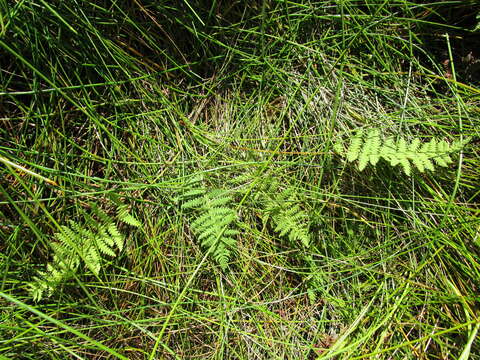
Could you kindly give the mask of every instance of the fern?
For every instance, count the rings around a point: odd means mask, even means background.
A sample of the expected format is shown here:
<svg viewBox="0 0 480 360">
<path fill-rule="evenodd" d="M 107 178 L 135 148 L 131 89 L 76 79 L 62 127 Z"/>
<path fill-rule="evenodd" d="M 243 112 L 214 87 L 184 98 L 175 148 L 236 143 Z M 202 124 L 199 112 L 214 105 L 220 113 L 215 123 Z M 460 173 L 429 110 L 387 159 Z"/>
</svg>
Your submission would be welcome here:
<svg viewBox="0 0 480 360">
<path fill-rule="evenodd" d="M 294 205 L 288 209 L 283 209 L 274 216 L 273 215 L 273 220 L 276 224 L 275 231 L 279 233 L 280 236 L 288 236 L 288 239 L 293 243 L 299 243 L 306 247 L 310 246 L 310 238 L 308 229 L 306 225 L 305 226 L 307 217 L 305 213 L 302 211 L 298 205 Z"/>
<path fill-rule="evenodd" d="M 296 253 L 298 258 L 303 265 L 307 269 L 309 274 L 306 280 L 307 292 L 309 299 L 314 304 L 316 300 L 316 294 L 320 288 L 319 271 L 310 253 L 312 249 L 312 244 L 309 227 L 310 227 L 310 218 L 308 214 L 302 207 L 302 203 L 295 188 L 291 187 L 283 188 L 278 181 L 274 180 L 263 185 L 260 189 L 258 199 L 262 201 L 264 208 L 262 212 L 265 216 L 264 221 L 273 223 L 273 229 L 279 236 L 287 239 L 293 248 L 300 248 L 303 250 Z"/>
<path fill-rule="evenodd" d="M 181 200 L 185 200 L 181 207 L 183 210 L 190 210 L 194 215 L 194 219 L 190 225 L 193 232 L 201 243 L 201 245 L 220 266 L 222 270 L 226 270 L 232 253 L 236 246 L 236 237 L 240 232 L 234 228 L 238 221 L 238 217 L 235 211 L 229 207 L 232 199 L 225 190 L 215 189 L 209 191 L 203 188 L 192 188 L 181 196 Z"/>
<path fill-rule="evenodd" d="M 142 225 L 141 224 L 133 215 L 132 216 L 128 210 L 128 205 L 121 205 L 117 207 L 117 219 L 122 222 L 135 227 L 139 227 Z"/>
<path fill-rule="evenodd" d="M 427 142 L 422 143 L 419 138 L 415 138 L 409 143 L 402 137 L 395 141 L 392 137 L 387 137 L 384 141 L 381 136 L 378 128 L 370 129 L 366 134 L 361 128 L 351 140 L 350 144 L 346 150 L 342 140 L 334 144 L 334 150 L 341 155 L 346 157 L 349 162 L 357 161 L 357 166 L 360 171 L 364 170 L 368 164 L 376 166 L 381 157 L 393 166 L 400 164 L 405 174 L 410 176 L 412 165 L 422 173 L 426 170 L 435 171 L 435 163 L 439 166 L 445 167 L 453 162 L 449 154 L 462 150 L 461 149 L 469 140 L 461 142 L 448 143 L 444 140 L 438 141 L 434 138 Z"/>
<path fill-rule="evenodd" d="M 277 182 L 273 182 L 268 187 L 268 192 L 265 193 L 265 212 L 274 224 L 274 231 L 278 233 L 281 237 L 287 237 L 293 245 L 300 245 L 305 248 L 310 247 L 310 238 L 308 226 L 308 215 L 305 211 L 301 209 L 299 201 L 294 188 L 288 188 L 282 191 Z"/>
<path fill-rule="evenodd" d="M 46 271 L 38 271 L 37 276 L 28 284 L 29 292 L 34 301 L 39 301 L 45 297 L 50 297 L 59 286 L 73 276 L 79 269 L 82 263 L 94 274 L 98 276 L 101 269 L 104 256 L 116 257 L 116 250 L 121 251 L 124 245 L 124 237 L 119 231 L 117 223 L 109 216 L 95 205 L 92 205 L 92 212 L 95 218 L 88 214 L 85 215 L 85 225 L 69 220 L 69 226 L 64 225 L 60 226 L 60 231 L 54 235 L 56 241 L 51 244 L 54 255 L 51 263 L 47 264 Z M 117 217 L 121 222 L 138 227 L 140 223 L 131 215 L 127 211 L 123 204 L 117 207 Z"/>
<path fill-rule="evenodd" d="M 363 130 L 361 128 L 357 133 L 352 139 L 350 146 L 347 153 L 347 160 L 351 162 L 355 161 L 358 157 L 359 156 L 362 145 Z"/>
</svg>

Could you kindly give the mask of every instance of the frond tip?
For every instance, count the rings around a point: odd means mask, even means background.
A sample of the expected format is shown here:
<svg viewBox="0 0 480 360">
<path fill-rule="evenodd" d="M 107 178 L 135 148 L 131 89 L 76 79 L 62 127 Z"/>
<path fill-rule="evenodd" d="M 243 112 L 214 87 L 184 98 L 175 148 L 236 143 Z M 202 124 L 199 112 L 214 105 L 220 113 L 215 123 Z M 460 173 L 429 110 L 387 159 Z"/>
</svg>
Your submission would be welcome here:
<svg viewBox="0 0 480 360">
<path fill-rule="evenodd" d="M 422 143 L 419 138 L 415 138 L 409 143 L 403 136 L 396 140 L 392 137 L 387 137 L 384 141 L 381 136 L 379 129 L 374 128 L 369 130 L 366 135 L 363 129 L 358 130 L 355 136 L 352 137 L 350 144 L 346 149 L 343 145 L 343 141 L 339 139 L 338 144 L 334 144 L 334 150 L 350 162 L 357 161 L 357 168 L 361 171 L 365 169 L 368 164 L 376 166 L 381 157 L 392 166 L 400 164 L 405 174 L 410 176 L 412 165 L 422 173 L 426 170 L 433 171 L 435 170 L 434 164 L 444 167 L 448 166 L 453 161 L 449 155 L 460 150 L 469 140 L 450 144 L 444 140 L 439 141 L 434 138 L 427 142 Z"/>
</svg>

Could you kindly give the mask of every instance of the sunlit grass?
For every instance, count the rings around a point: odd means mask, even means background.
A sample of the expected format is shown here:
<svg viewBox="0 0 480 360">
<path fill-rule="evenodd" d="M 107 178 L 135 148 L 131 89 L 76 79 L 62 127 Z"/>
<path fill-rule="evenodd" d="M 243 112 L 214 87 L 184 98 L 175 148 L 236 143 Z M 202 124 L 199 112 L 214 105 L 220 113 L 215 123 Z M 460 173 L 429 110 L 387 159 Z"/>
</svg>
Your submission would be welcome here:
<svg viewBox="0 0 480 360">
<path fill-rule="evenodd" d="M 157 2 L 39 1 L 0 2 L 0 358 L 47 358 L 210 359 L 413 358 L 479 358 L 478 332 L 479 240 L 479 83 L 462 59 L 466 54 L 478 7 L 463 1 L 433 2 L 423 5 L 407 1 L 354 1 L 221 3 L 196 0 L 167 5 Z M 140 229 L 127 228 L 127 248 L 102 268 L 98 278 L 87 272 L 77 274 L 51 297 L 36 303 L 27 295 L 27 284 L 51 258 L 50 244 L 59 226 L 88 213 L 90 201 L 104 206 L 109 193 L 119 194 L 143 225 Z M 340 138 L 350 138 L 359 127 L 380 129 L 381 134 L 408 138 L 441 138 L 451 142 L 470 136 L 472 140 L 449 168 L 410 176 L 382 161 L 361 171 L 334 153 L 333 144 Z M 191 230 L 177 198 L 192 177 L 202 174 L 206 187 L 231 189 L 243 227 L 227 272 L 210 260 Z M 303 208 L 309 215 L 312 246 L 306 250 L 283 239 L 262 216 L 262 202 L 255 198 L 262 184 L 273 180 L 296 189 Z M 308 295 L 311 270 L 302 259 L 309 255 L 314 260 L 318 282 L 315 300 Z"/>
</svg>

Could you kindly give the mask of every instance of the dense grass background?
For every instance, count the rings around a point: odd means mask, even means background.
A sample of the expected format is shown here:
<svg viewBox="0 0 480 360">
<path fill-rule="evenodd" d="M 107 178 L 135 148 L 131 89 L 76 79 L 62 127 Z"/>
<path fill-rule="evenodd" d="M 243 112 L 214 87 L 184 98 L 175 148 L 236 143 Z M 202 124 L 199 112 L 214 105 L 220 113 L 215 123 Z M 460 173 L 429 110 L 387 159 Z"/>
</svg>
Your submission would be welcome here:
<svg viewBox="0 0 480 360">
<path fill-rule="evenodd" d="M 249 359 L 373 358 L 478 359 L 480 265 L 478 261 L 480 240 L 479 201 L 480 64 L 478 22 L 480 7 L 475 1 L 344 0 L 340 1 L 163 1 L 0 0 L 0 173 L 0 358 L 38 359 L 103 358 L 156 359 L 170 358 Z M 104 206 L 107 193 L 119 193 L 143 225 L 139 230 L 125 226 L 128 248 L 105 265 L 98 278 L 86 271 L 63 285 L 55 295 L 35 304 L 26 292 L 28 282 L 51 258 L 51 243 L 59 225 L 82 220 L 90 201 Z M 340 138 L 348 139 L 360 127 L 381 129 L 384 135 L 458 140 L 472 135 L 472 139 L 450 168 L 409 176 L 383 162 L 362 172 L 333 153 L 332 145 Z M 175 200 L 193 177 L 203 173 L 205 186 L 231 189 L 244 227 L 227 272 L 209 260 L 189 227 L 189 218 Z M 311 269 L 303 261 L 305 250 L 286 241 L 263 221 L 262 206 L 252 195 L 272 179 L 295 189 L 305 211 L 309 214 L 312 245 L 307 254 L 315 263 L 316 299 L 307 295 Z M 5 159 L 44 177 L 31 176 L 6 163 Z"/>
</svg>

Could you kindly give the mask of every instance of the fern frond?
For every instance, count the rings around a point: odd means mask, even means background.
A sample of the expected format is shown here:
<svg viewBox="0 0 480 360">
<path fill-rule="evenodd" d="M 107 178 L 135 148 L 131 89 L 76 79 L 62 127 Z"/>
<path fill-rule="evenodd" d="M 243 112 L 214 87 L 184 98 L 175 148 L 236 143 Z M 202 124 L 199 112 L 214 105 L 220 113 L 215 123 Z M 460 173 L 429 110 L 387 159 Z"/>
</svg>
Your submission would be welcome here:
<svg viewBox="0 0 480 360">
<path fill-rule="evenodd" d="M 435 139 L 432 139 L 430 143 L 427 144 L 429 144 L 428 151 L 434 155 L 433 159 L 438 165 L 443 167 L 447 167 L 449 163 L 453 162 L 448 153 L 450 149 L 450 148 L 449 144 L 444 140 L 439 141 L 441 142 L 436 143 Z M 435 154 L 438 149 L 439 154 L 435 156 Z"/>
<path fill-rule="evenodd" d="M 97 250 L 95 246 L 90 246 L 87 251 L 85 255 L 85 263 L 92 273 L 98 276 L 101 268 L 101 257 Z"/>
<path fill-rule="evenodd" d="M 380 131 L 377 129 L 373 129 L 369 132 L 368 136 L 369 148 L 369 159 L 370 163 L 374 166 L 376 165 L 380 158 L 380 148 L 382 144 L 380 136 Z"/>
<path fill-rule="evenodd" d="M 102 241 L 106 244 L 111 248 L 114 246 L 115 242 L 113 238 L 107 231 L 107 226 L 103 225 L 105 226 L 101 226 L 98 230 L 98 235 L 97 233 L 98 238 L 103 239 L 100 241 Z"/>
<path fill-rule="evenodd" d="M 343 154 L 345 151 L 345 146 L 344 142 L 342 138 L 339 138 L 333 145 L 333 150 L 338 154 Z"/>
<path fill-rule="evenodd" d="M 312 241 L 309 228 L 310 222 L 310 218 L 307 212 L 303 209 L 298 190 L 292 186 L 282 188 L 278 180 L 271 182 L 275 185 L 261 188 L 263 200 L 262 220 L 264 224 L 271 223 L 273 229 L 279 236 L 287 239 L 291 247 L 296 248 L 300 248 L 303 250 L 295 253 L 301 262 L 310 267 L 311 258 L 308 254 L 308 250 L 311 246 Z M 313 304 L 315 301 L 315 290 L 310 285 L 310 280 L 306 287 Z"/>
<path fill-rule="evenodd" d="M 38 301 L 45 297 L 51 296 L 57 287 L 76 272 L 82 262 L 94 274 L 98 276 L 100 272 L 104 255 L 116 257 L 115 246 L 120 252 L 124 246 L 124 238 L 118 229 L 116 224 L 110 216 L 93 204 L 91 208 L 95 217 L 85 213 L 85 224 L 82 225 L 70 219 L 69 226 L 62 225 L 59 232 L 55 233 L 56 242 L 52 242 L 51 246 L 54 254 L 53 261 L 46 266 L 46 272 L 38 271 L 36 276 L 28 285 L 29 292 L 34 301 Z M 134 226 L 138 225 L 137 220 L 129 217 L 126 206 L 117 202 L 118 220 Z"/>
<path fill-rule="evenodd" d="M 388 162 L 390 162 L 394 167 L 396 164 L 391 163 L 395 161 L 396 157 L 397 149 L 397 145 L 396 145 L 393 137 L 388 137 L 384 142 L 380 150 L 380 153 L 383 154 L 383 158 Z"/>
<path fill-rule="evenodd" d="M 308 248 L 310 244 L 310 237 L 308 228 L 305 224 L 308 217 L 306 215 L 300 208 L 297 204 L 289 209 L 281 211 L 276 215 L 273 219 L 276 225 L 275 231 L 279 233 L 280 236 L 284 236 L 287 235 L 289 240 L 294 244 L 299 242 L 306 248 Z"/>
<path fill-rule="evenodd" d="M 36 276 L 31 283 L 28 284 L 28 291 L 34 302 L 38 302 L 39 301 L 45 296 L 43 296 L 44 292 L 47 290 L 43 285 L 45 284 L 39 280 Z"/>
<path fill-rule="evenodd" d="M 182 198 L 186 198 L 191 197 L 197 198 L 201 195 L 204 195 L 206 192 L 206 190 L 202 188 L 197 188 L 184 192 L 186 193 L 182 194 Z"/>
<path fill-rule="evenodd" d="M 212 198 L 207 198 L 206 201 L 203 206 L 203 209 L 208 210 L 208 209 L 212 209 L 222 207 L 229 204 L 232 201 L 231 197 L 227 196 L 220 196 Z"/>
<path fill-rule="evenodd" d="M 375 128 L 368 131 L 367 136 L 363 136 L 364 132 L 361 128 L 352 139 L 347 151 L 341 155 L 345 155 L 349 162 L 357 160 L 357 167 L 360 171 L 364 170 L 369 163 L 374 166 L 378 163 L 379 159 L 383 158 L 393 166 L 400 164 L 405 174 L 410 175 L 413 166 L 423 173 L 426 170 L 435 171 L 434 162 L 438 165 L 445 167 L 452 162 L 450 154 L 461 150 L 462 148 L 469 140 L 461 142 L 457 141 L 450 146 L 446 141 L 442 140 L 438 142 L 433 138 L 428 142 L 423 143 L 419 138 L 414 138 L 409 144 L 402 136 L 396 141 L 390 136 L 383 142 L 379 130 Z"/>
<path fill-rule="evenodd" d="M 231 252 L 236 247 L 236 241 L 234 237 L 240 233 L 234 227 L 238 221 L 238 217 L 235 211 L 228 206 L 232 199 L 225 190 L 219 189 L 215 189 L 208 191 L 205 189 L 191 189 L 184 194 L 181 198 L 191 198 L 182 204 L 181 208 L 190 210 L 195 214 L 195 219 L 191 222 L 190 227 L 197 238 L 201 243 L 201 245 L 220 266 L 222 270 L 226 270 L 230 258 Z"/>
<path fill-rule="evenodd" d="M 73 250 L 80 246 L 81 240 L 81 239 L 80 235 L 67 226 L 62 225 L 61 228 L 61 232 L 55 233 L 56 237 L 64 246 L 68 247 Z"/>
<path fill-rule="evenodd" d="M 100 252 L 106 255 L 113 257 L 117 256 L 116 255 L 115 251 L 109 246 L 108 241 L 111 239 L 101 237 L 97 237 L 96 240 L 96 244 Z"/>
<path fill-rule="evenodd" d="M 424 153 L 410 153 L 409 156 L 414 166 L 422 173 L 425 171 L 425 165 L 424 165 L 428 160 L 428 159 Z"/>
<path fill-rule="evenodd" d="M 194 230 L 197 234 L 198 239 L 200 240 L 213 234 L 223 234 L 224 228 L 231 224 L 236 218 L 236 215 L 230 215 L 223 217 L 213 216 L 209 219 L 201 224 L 202 225 L 196 227 L 192 226 L 192 230 Z"/>
<path fill-rule="evenodd" d="M 307 249 L 310 245 L 310 238 L 308 226 L 308 216 L 301 207 L 296 195 L 296 190 L 292 186 L 282 190 L 279 188 L 270 189 L 271 193 L 267 194 L 265 203 L 264 212 L 268 218 L 272 220 L 274 224 L 274 231 L 282 237 L 286 236 L 293 245 L 300 244 Z"/>
<path fill-rule="evenodd" d="M 408 148 L 409 152 L 413 154 L 417 153 L 420 145 L 421 143 L 420 139 L 416 138 L 414 138 L 412 142 L 410 144 Z"/>
<path fill-rule="evenodd" d="M 91 217 L 87 215 L 87 221 L 88 219 L 90 221 L 90 225 L 95 226 L 100 223 L 105 224 L 109 224 L 113 222 L 113 219 L 108 215 L 99 207 L 95 204 L 94 203 L 90 203 L 90 207 L 93 214 L 97 217 L 99 221 L 97 221 Z M 113 194 L 109 194 L 111 195 L 109 196 L 114 198 L 115 203 L 119 202 L 119 201 L 118 197 Z"/>
<path fill-rule="evenodd" d="M 63 242 L 59 241 L 60 242 L 51 242 L 51 246 L 53 250 L 54 254 L 54 256 L 58 257 L 60 259 L 67 258 L 72 253 L 72 249 L 67 245 L 66 246 Z M 64 235 L 60 233 L 58 233 L 54 235 L 56 235 L 56 239 L 59 240 L 59 238 Z"/>
<path fill-rule="evenodd" d="M 232 209 L 224 207 L 220 207 L 218 208 L 214 208 L 210 209 L 198 217 L 191 225 L 192 229 L 197 229 L 202 227 L 206 223 L 210 223 L 219 219 L 233 215 L 235 216 L 235 213 Z"/>
<path fill-rule="evenodd" d="M 46 296 L 50 296 L 54 289 L 54 285 L 50 284 L 45 279 L 45 273 L 39 271 L 38 274 L 40 276 L 34 278 L 32 282 L 28 283 L 28 291 L 33 300 L 36 302 L 40 301 L 44 296 L 46 292 Z"/>
<path fill-rule="evenodd" d="M 184 209 L 196 209 L 200 207 L 205 201 L 204 197 L 197 197 L 199 198 L 194 198 L 182 204 L 181 208 Z"/>
<path fill-rule="evenodd" d="M 358 167 L 359 171 L 363 171 L 367 165 L 369 161 L 371 155 L 369 146 L 365 146 L 360 153 L 358 157 Z M 367 141 L 366 145 L 370 144 Z"/>
</svg>

